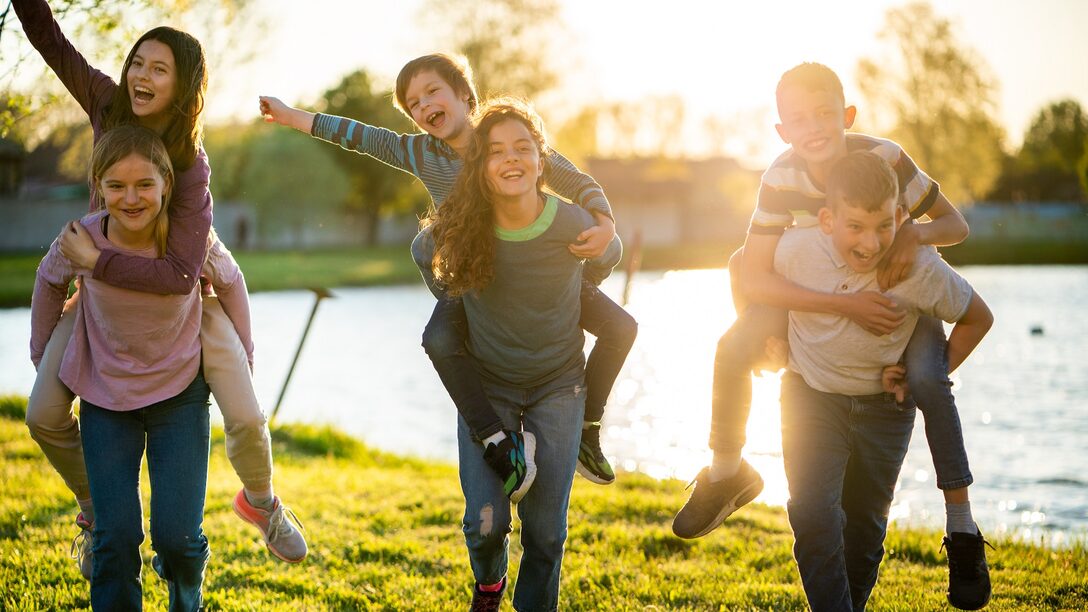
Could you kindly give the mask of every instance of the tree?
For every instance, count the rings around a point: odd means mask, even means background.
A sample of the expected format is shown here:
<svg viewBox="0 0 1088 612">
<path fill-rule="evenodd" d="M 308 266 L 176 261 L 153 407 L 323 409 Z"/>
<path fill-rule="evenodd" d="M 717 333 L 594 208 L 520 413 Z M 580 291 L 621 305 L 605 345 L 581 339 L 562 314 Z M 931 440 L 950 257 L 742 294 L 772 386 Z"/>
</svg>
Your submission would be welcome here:
<svg viewBox="0 0 1088 612">
<path fill-rule="evenodd" d="M 558 85 L 561 75 L 552 67 L 557 58 L 555 40 L 563 31 L 559 0 L 483 0 L 476 2 L 451 2 L 444 0 L 429 0 L 420 9 L 421 16 L 437 34 L 438 39 L 467 58 L 474 72 L 478 93 L 483 97 L 501 93 L 532 99 Z"/>
<path fill-rule="evenodd" d="M 1021 148 L 1016 155 L 1007 157 L 1001 176 L 991 193 L 989 198 L 1011 201 L 1088 201 L 1088 175 L 1085 170 L 1088 159 L 1088 116 L 1077 100 L 1065 99 L 1050 104 L 1038 112 L 1025 134 Z"/>
<path fill-rule="evenodd" d="M 333 153 L 327 145 L 283 129 L 261 129 L 251 133 L 248 138 L 240 140 L 242 149 L 232 154 L 224 155 L 228 170 L 238 172 L 232 178 L 238 182 L 224 187 L 225 197 L 241 197 L 255 205 L 257 213 L 257 234 L 267 238 L 276 229 L 286 229 L 294 233 L 296 247 L 302 247 L 303 228 L 317 226 L 334 218 L 348 194 L 351 187 L 345 172 L 331 159 Z"/>
<path fill-rule="evenodd" d="M 346 209 L 362 216 L 366 228 L 365 245 L 372 245 L 376 240 L 380 215 L 385 212 L 424 211 L 430 199 L 420 184 L 401 171 L 381 163 L 370 157 L 347 151 L 329 149 L 336 161 L 350 181 L 350 190 L 345 199 Z M 323 93 L 322 112 L 335 115 L 357 118 L 371 124 L 402 132 L 414 131 L 415 126 L 391 104 L 391 91 L 377 89 L 366 71 L 360 70 L 345 76 L 336 86 Z"/>
<path fill-rule="evenodd" d="M 987 193 L 1000 171 L 1005 133 L 994 118 L 996 81 L 988 75 L 983 62 L 969 49 L 962 47 L 954 25 L 947 19 L 937 15 L 927 3 L 914 3 L 887 11 L 885 27 L 880 36 L 893 50 L 880 59 L 863 59 L 858 65 L 857 78 L 862 94 L 880 115 L 890 116 L 893 126 L 884 133 L 900 144 L 925 171 L 936 179 L 953 202 L 974 201 Z"/>
</svg>

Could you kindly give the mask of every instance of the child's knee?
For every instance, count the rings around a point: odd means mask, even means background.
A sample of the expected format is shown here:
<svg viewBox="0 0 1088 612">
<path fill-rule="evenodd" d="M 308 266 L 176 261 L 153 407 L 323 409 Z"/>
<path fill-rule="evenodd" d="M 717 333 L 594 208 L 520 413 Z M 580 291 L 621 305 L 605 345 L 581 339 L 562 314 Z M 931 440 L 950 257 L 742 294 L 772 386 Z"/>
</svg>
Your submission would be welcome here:
<svg viewBox="0 0 1088 612">
<path fill-rule="evenodd" d="M 628 352 L 633 345 L 637 336 L 638 328 L 637 322 L 629 313 L 621 309 L 617 316 L 602 327 L 601 331 L 597 336 L 599 342 L 603 340 L 610 345 Z"/>
<path fill-rule="evenodd" d="M 411 244 L 411 251 L 414 263 L 422 270 L 430 269 L 433 260 L 434 246 L 430 228 L 425 228 L 416 235 Z"/>
<path fill-rule="evenodd" d="M 36 440 L 42 434 L 48 434 L 77 427 L 77 420 L 72 410 L 71 404 L 74 398 L 70 393 L 61 393 L 58 389 L 57 393 L 39 394 L 32 393 L 27 402 L 25 422 L 32 435 Z M 58 387 L 64 387 L 57 380 Z"/>
<path fill-rule="evenodd" d="M 429 357 L 433 360 L 466 353 L 465 343 L 466 339 L 458 326 L 447 317 L 436 316 L 431 318 L 424 330 L 422 338 L 422 345 Z"/>
<path fill-rule="evenodd" d="M 462 527 L 465 535 L 467 544 L 470 549 L 479 550 L 502 546 L 507 536 L 511 531 L 511 518 L 509 507 L 496 506 L 492 504 L 485 504 L 476 512 L 466 512 Z"/>
</svg>

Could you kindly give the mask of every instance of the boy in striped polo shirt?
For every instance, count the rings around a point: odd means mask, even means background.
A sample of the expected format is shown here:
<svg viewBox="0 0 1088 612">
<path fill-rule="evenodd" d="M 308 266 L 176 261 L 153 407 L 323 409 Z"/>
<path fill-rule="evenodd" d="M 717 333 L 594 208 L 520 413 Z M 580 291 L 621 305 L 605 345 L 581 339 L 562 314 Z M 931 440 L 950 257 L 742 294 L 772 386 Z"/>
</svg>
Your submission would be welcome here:
<svg viewBox="0 0 1088 612">
<path fill-rule="evenodd" d="M 791 147 L 765 171 L 744 247 L 731 256 L 729 265 L 732 292 L 738 318 L 719 341 L 715 357 L 710 448 L 714 451 L 712 463 L 699 471 L 691 497 L 674 519 L 673 530 L 678 537 L 693 538 L 708 534 L 736 510 L 756 497 L 764 485 L 758 473 L 741 457 L 751 400 L 751 371 L 767 363 L 768 351 L 786 340 L 786 310 L 831 313 L 845 317 L 877 337 L 894 331 L 904 319 L 891 300 L 875 291 L 831 294 L 807 289 L 774 273 L 774 253 L 783 234 L 790 226 L 814 226 L 819 209 L 825 205 L 825 183 L 833 165 L 852 151 L 871 151 L 888 161 L 898 178 L 898 201 L 914 221 L 925 215 L 931 222 L 904 224 L 884 257 L 877 276 L 881 290 L 890 289 L 908 276 L 920 245 L 944 246 L 961 242 L 969 233 L 965 220 L 928 177 L 895 142 L 845 131 L 853 125 L 857 107 L 846 105 L 841 82 L 832 70 L 818 63 L 803 63 L 784 73 L 775 91 L 780 122 L 775 127 L 783 141 Z M 911 394 L 924 415 L 927 439 L 933 456 L 938 486 L 944 491 L 948 534 L 976 534 L 967 494 L 971 476 L 947 371 L 946 343 L 942 323 L 931 317 L 921 317 L 903 356 Z"/>
</svg>

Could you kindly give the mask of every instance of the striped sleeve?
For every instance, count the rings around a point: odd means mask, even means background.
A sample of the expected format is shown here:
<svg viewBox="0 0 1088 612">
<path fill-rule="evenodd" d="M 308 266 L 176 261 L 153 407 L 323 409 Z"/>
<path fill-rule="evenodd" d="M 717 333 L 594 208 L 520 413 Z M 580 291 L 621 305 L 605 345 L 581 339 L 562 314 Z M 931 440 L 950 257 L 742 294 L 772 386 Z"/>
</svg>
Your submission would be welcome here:
<svg viewBox="0 0 1088 612">
<path fill-rule="evenodd" d="M 351 151 L 370 156 L 394 168 L 419 176 L 421 172 L 421 151 L 419 134 L 408 135 L 400 134 L 388 129 L 373 126 L 347 118 L 318 113 L 315 118 L 311 132 L 312 136 Z"/>
<path fill-rule="evenodd" d="M 569 200 L 587 210 L 605 215 L 614 220 L 612 210 L 601 186 L 590 176 L 584 173 L 571 162 L 553 149 L 546 158 L 543 177 L 545 186 L 561 197 Z"/>
<path fill-rule="evenodd" d="M 787 153 L 775 161 L 763 174 L 758 195 L 756 208 L 752 216 L 748 230 L 750 234 L 779 235 L 787 228 L 795 224 L 803 226 L 815 223 L 817 212 L 824 205 L 825 196 L 812 182 L 803 166 L 796 165 Z"/>
<path fill-rule="evenodd" d="M 873 138 L 874 146 L 872 150 L 882 156 L 891 165 L 897 176 L 900 188 L 899 203 L 906 207 L 912 219 L 916 219 L 926 214 L 936 200 L 940 189 L 938 183 L 922 171 L 902 148 L 893 141 Z"/>
</svg>

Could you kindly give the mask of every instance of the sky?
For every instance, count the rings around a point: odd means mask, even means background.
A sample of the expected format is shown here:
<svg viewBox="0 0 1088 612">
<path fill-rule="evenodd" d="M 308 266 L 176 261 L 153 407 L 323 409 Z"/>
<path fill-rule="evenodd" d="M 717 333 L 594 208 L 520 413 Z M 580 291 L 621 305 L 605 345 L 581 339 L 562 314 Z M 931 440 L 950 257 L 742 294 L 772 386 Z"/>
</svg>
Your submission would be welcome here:
<svg viewBox="0 0 1088 612">
<path fill-rule="evenodd" d="M 863 105 L 853 79 L 859 57 L 878 57 L 884 48 L 878 38 L 887 8 L 904 4 L 894 0 L 719 2 L 691 0 L 560 0 L 567 29 L 554 61 L 563 68 L 565 87 L 539 104 L 547 121 L 562 121 L 564 112 L 584 102 L 625 102 L 648 96 L 678 95 L 684 100 L 690 125 L 680 137 L 684 149 L 697 156 L 712 146 L 702 119 L 713 114 L 726 122 L 737 136 L 725 148 L 755 168 L 766 164 L 784 148 L 774 132 L 773 90 L 781 73 L 801 61 L 817 61 L 832 67 L 843 80 L 848 102 Z M 212 76 L 207 106 L 209 121 L 254 117 L 257 94 L 277 95 L 289 103 L 310 103 L 347 73 L 363 67 L 389 86 L 402 64 L 416 56 L 443 49 L 419 24 L 421 0 L 309 0 L 304 6 L 293 0 L 259 0 L 256 5 L 268 24 L 253 58 L 240 69 L 230 69 L 229 57 Z M 1088 22 L 1088 2 L 1077 0 L 937 0 L 931 3 L 938 15 L 951 18 L 964 46 L 974 51 L 998 84 L 998 117 L 1015 147 L 1036 113 L 1047 103 L 1071 96 L 1088 108 L 1088 39 L 1082 30 Z M 339 31 L 319 25 L 328 20 L 344 25 Z M 120 71 L 102 66 L 110 75 Z"/>
</svg>

